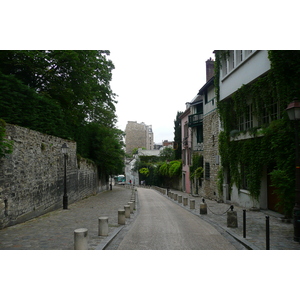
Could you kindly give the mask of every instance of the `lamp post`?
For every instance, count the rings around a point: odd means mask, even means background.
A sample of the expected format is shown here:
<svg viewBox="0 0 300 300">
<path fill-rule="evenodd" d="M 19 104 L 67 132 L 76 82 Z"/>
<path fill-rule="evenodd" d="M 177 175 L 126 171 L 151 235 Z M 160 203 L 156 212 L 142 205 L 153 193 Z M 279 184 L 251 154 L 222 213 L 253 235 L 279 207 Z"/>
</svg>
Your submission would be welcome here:
<svg viewBox="0 0 300 300">
<path fill-rule="evenodd" d="M 68 203 L 67 186 L 67 182 L 66 169 L 66 165 L 68 150 L 69 148 L 66 143 L 64 143 L 61 148 L 62 152 L 64 156 L 64 187 L 63 204 L 63 209 L 68 209 Z"/>
<path fill-rule="evenodd" d="M 299 147 L 299 135 L 298 131 L 299 127 L 298 125 L 300 118 L 300 102 L 296 96 L 291 103 L 288 106 L 286 110 L 288 114 L 290 120 L 295 121 L 295 152 L 296 156 L 295 165 L 295 175 L 296 179 L 295 188 L 295 205 L 293 211 L 294 236 L 294 241 L 300 242 L 300 170 Z"/>
</svg>

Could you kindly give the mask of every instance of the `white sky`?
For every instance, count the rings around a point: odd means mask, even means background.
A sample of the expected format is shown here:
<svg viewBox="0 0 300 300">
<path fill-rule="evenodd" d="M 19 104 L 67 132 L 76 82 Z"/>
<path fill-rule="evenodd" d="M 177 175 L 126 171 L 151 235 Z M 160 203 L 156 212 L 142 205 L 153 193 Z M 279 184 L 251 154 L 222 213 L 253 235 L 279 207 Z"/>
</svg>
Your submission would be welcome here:
<svg viewBox="0 0 300 300">
<path fill-rule="evenodd" d="M 113 79 L 111 84 L 113 91 L 120 97 L 117 97 L 118 102 L 117 106 L 118 126 L 121 130 L 125 130 L 127 121 L 145 122 L 147 125 L 151 125 L 154 133 L 154 142 L 159 143 L 166 139 L 170 141 L 174 140 L 174 121 L 178 111 L 185 111 L 185 102 L 189 102 L 195 97 L 199 90 L 206 81 L 205 61 L 211 57 L 214 58 L 213 50 L 204 50 L 198 47 L 188 49 L 184 51 L 180 48 L 176 48 L 165 46 L 162 48 L 120 49 L 112 49 L 110 57 L 115 65 L 115 69 L 113 72 Z"/>
<path fill-rule="evenodd" d="M 115 66 L 111 87 L 117 95 L 117 105 L 118 127 L 123 131 L 128 121 L 144 122 L 153 128 L 155 142 L 160 143 L 163 139 L 174 140 L 174 121 L 178 111 L 185 111 L 185 102 L 190 102 L 205 83 L 205 61 L 214 56 L 213 51 L 217 49 L 273 49 L 272 44 L 283 48 L 295 39 L 291 30 L 298 28 L 298 14 L 292 9 L 294 1 L 290 0 L 285 1 L 285 8 L 279 3 L 273 3 L 270 11 L 270 2 L 254 0 L 244 5 L 235 0 L 217 0 L 213 1 L 187 0 L 183 1 L 175 0 L 111 0 L 107 1 L 99 0 L 73 1 L 53 0 L 50 5 L 42 5 L 40 1 L 34 0 L 22 1 L 16 0 L 2 5 L 3 11 L 0 22 L 2 28 L 0 45 L 2 49 L 99 49 L 112 51 L 110 57 Z M 283 17 L 288 15 L 288 19 L 283 23 Z M 286 31 L 283 24 L 288 28 Z"/>
</svg>

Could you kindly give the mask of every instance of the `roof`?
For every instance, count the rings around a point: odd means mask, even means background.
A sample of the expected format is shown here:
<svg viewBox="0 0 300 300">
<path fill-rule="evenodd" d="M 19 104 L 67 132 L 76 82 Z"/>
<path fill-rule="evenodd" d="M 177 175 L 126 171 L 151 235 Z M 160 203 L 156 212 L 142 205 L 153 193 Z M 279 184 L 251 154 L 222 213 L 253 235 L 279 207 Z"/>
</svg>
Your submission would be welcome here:
<svg viewBox="0 0 300 300">
<path fill-rule="evenodd" d="M 214 84 L 214 77 L 215 79 L 214 75 L 211 79 L 206 82 L 200 90 L 199 89 L 198 95 L 203 95 L 203 94 L 208 88 L 209 87 Z"/>
</svg>

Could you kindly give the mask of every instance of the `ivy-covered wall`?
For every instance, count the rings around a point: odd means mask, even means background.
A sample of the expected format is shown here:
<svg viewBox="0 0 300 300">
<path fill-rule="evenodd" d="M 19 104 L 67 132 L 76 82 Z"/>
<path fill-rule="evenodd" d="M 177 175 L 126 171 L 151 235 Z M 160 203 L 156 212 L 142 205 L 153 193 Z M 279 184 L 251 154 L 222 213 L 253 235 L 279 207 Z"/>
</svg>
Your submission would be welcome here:
<svg viewBox="0 0 300 300">
<path fill-rule="evenodd" d="M 300 51 L 268 51 L 268 56 L 271 63 L 271 69 L 266 75 L 249 84 L 241 86 L 230 98 L 220 101 L 219 97 L 220 85 L 219 86 L 221 61 L 224 56 L 228 55 L 228 51 L 216 51 L 215 71 L 217 75 L 215 81 L 219 115 L 223 129 L 219 136 L 219 148 L 222 166 L 219 176 L 219 190 L 222 191 L 222 178 L 224 171 L 230 169 L 231 185 L 235 185 L 240 190 L 246 182 L 251 198 L 255 201 L 260 197 L 263 172 L 267 170 L 280 201 L 279 206 L 287 216 L 291 214 L 294 203 L 295 169 L 295 136 L 294 125 L 288 118 L 285 109 L 295 96 L 300 98 Z M 247 115 L 247 106 L 250 102 L 252 106 L 252 113 L 256 120 L 256 126 L 243 131 L 238 128 L 239 120 Z M 237 139 L 246 134 L 251 136 L 246 139 Z M 279 113 L 274 115 L 274 110 Z"/>
</svg>

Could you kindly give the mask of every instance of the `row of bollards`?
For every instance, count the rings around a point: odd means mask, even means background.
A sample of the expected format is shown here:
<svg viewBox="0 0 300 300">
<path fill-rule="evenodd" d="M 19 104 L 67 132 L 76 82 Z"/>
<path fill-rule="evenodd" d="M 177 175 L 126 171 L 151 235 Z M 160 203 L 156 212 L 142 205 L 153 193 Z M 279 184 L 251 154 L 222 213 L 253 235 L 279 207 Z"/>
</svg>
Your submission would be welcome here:
<svg viewBox="0 0 300 300">
<path fill-rule="evenodd" d="M 188 198 L 178 194 L 172 192 L 168 189 L 164 189 L 156 187 L 151 187 L 154 189 L 158 190 L 160 193 L 165 194 L 169 197 L 175 201 L 178 201 L 179 204 L 183 203 L 183 207 L 188 205 Z M 227 227 L 233 228 L 237 228 L 238 224 L 237 211 L 233 211 L 234 207 L 232 204 L 230 207 L 230 212 L 228 209 L 227 214 Z M 266 250 L 270 250 L 270 231 L 269 216 L 266 216 Z M 206 215 L 207 213 L 207 205 L 205 202 L 204 197 L 201 204 L 200 202 L 200 215 Z M 243 238 L 246 238 L 246 210 L 243 210 Z M 190 199 L 190 209 L 195 209 L 195 201 L 194 199 Z"/>
<path fill-rule="evenodd" d="M 88 250 L 88 229 L 86 228 L 81 228 L 74 230 L 74 250 Z M 135 190 L 136 192 L 135 188 L 132 193 L 130 203 L 129 201 L 127 205 L 124 205 L 124 209 L 119 209 L 118 212 L 118 224 L 121 225 L 125 225 L 126 223 L 126 218 L 130 218 L 130 215 L 133 214 L 135 209 L 136 209 L 135 200 Z M 98 236 L 108 236 L 109 227 L 108 224 L 108 217 L 104 216 L 98 218 Z"/>
</svg>

